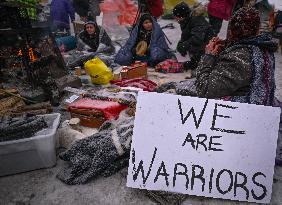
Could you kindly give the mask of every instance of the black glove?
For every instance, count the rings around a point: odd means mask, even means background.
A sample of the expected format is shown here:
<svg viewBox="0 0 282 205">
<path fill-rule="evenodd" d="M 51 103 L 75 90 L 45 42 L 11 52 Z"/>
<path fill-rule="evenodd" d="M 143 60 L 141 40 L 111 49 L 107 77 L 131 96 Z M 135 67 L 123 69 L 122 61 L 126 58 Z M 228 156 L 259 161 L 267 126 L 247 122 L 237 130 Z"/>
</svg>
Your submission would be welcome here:
<svg viewBox="0 0 282 205">
<path fill-rule="evenodd" d="M 192 70 L 196 69 L 197 65 L 197 62 L 196 62 L 192 60 L 184 62 L 183 67 L 184 65 L 184 70 L 188 71 L 186 70 Z"/>
<path fill-rule="evenodd" d="M 177 50 L 182 56 L 186 56 L 187 54 L 187 50 L 184 45 L 184 44 L 180 42 L 180 44 L 179 42 L 177 46 Z"/>
</svg>

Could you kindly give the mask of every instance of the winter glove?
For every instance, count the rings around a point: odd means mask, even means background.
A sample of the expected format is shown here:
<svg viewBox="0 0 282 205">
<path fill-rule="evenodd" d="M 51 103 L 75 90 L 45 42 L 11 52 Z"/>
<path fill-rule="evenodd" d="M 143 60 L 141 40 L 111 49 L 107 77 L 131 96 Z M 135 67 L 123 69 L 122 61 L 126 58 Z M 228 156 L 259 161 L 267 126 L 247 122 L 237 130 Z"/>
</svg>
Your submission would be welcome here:
<svg viewBox="0 0 282 205">
<path fill-rule="evenodd" d="M 177 46 L 177 50 L 183 57 L 187 55 L 187 50 L 184 44 L 185 43 L 179 42 Z"/>
<path fill-rule="evenodd" d="M 184 70 L 188 71 L 186 70 L 192 70 L 196 69 L 197 65 L 198 64 L 193 61 L 187 61 L 183 63 Z"/>
</svg>

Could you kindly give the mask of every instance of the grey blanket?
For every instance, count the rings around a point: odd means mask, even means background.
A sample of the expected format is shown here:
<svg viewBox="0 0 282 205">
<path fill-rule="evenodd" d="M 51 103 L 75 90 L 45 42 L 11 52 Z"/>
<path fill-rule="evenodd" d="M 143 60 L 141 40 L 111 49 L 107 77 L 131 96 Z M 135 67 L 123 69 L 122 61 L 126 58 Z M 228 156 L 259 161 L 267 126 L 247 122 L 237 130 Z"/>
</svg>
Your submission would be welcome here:
<svg viewBox="0 0 282 205">
<path fill-rule="evenodd" d="M 60 158 L 65 161 L 69 162 L 69 166 L 64 168 L 57 176 L 63 182 L 70 185 L 79 184 L 83 184 L 92 179 L 100 175 L 107 176 L 111 175 L 128 165 L 129 155 L 132 136 L 134 119 L 133 117 L 129 117 L 123 112 L 117 121 L 108 121 L 103 124 L 99 130 L 99 132 L 87 138 L 78 141 L 72 145 L 70 149 L 61 154 Z"/>
</svg>

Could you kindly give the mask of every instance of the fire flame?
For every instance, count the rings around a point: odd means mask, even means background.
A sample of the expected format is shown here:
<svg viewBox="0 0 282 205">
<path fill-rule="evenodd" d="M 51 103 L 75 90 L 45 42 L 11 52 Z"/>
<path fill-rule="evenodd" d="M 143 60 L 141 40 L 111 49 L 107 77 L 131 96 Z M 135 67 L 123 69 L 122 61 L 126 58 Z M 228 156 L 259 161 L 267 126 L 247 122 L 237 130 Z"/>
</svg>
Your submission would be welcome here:
<svg viewBox="0 0 282 205">
<path fill-rule="evenodd" d="M 31 62 L 35 62 L 37 60 L 36 56 L 35 56 L 32 48 L 29 48 L 28 51 L 29 58 Z M 21 48 L 18 52 L 18 56 L 22 56 L 23 54 L 22 55 L 22 51 Z"/>
</svg>

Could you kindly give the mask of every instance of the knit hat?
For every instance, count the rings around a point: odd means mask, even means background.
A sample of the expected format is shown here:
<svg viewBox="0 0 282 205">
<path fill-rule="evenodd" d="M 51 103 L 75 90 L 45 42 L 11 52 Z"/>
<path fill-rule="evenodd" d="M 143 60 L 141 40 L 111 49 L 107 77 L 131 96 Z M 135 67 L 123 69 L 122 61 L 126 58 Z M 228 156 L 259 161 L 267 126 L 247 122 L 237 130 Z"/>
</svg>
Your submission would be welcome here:
<svg viewBox="0 0 282 205">
<path fill-rule="evenodd" d="M 177 17 L 184 18 L 190 15 L 191 11 L 191 10 L 188 5 L 184 2 L 182 2 L 178 4 L 174 7 L 173 11 L 173 15 Z"/>
<path fill-rule="evenodd" d="M 231 17 L 228 28 L 228 35 L 229 41 L 237 41 L 241 39 L 256 36 L 258 31 L 260 27 L 260 18 L 259 13 L 255 8 L 249 7 L 244 7 L 242 8 L 241 8 Z"/>
</svg>

